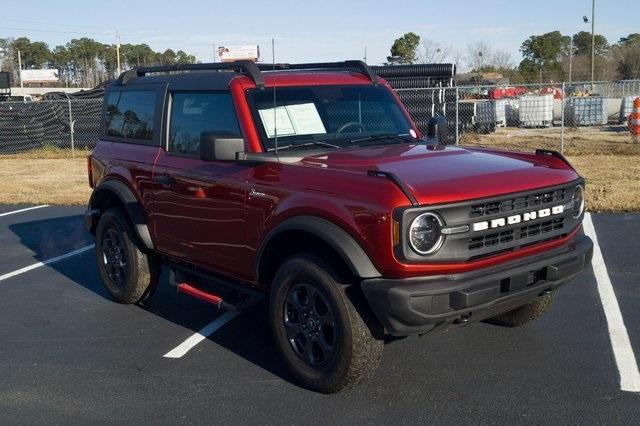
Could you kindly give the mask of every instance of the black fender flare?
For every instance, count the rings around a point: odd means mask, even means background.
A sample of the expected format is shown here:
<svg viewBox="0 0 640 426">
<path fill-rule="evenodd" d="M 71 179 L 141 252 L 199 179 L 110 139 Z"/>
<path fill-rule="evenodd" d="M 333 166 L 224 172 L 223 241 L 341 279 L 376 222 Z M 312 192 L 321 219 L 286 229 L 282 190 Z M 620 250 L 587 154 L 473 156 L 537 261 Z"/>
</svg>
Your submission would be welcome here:
<svg viewBox="0 0 640 426">
<path fill-rule="evenodd" d="M 120 201 L 126 210 L 137 236 L 146 249 L 153 250 L 154 246 L 143 209 L 139 202 L 131 190 L 123 183 L 117 180 L 111 179 L 99 184 L 92 192 L 89 202 L 89 209 L 86 215 L 95 216 L 100 214 L 97 198 L 106 191 L 116 196 Z M 91 220 L 91 222 L 97 223 L 97 220 Z"/>
<path fill-rule="evenodd" d="M 297 216 L 284 221 L 271 230 L 263 240 L 258 250 L 256 260 L 256 277 L 259 277 L 260 268 L 263 254 L 271 241 L 282 232 L 294 230 L 307 232 L 321 239 L 331 246 L 344 261 L 354 275 L 361 278 L 373 278 L 382 276 L 363 249 L 353 237 L 340 227 L 324 219 L 318 217 L 317 216 Z"/>
</svg>

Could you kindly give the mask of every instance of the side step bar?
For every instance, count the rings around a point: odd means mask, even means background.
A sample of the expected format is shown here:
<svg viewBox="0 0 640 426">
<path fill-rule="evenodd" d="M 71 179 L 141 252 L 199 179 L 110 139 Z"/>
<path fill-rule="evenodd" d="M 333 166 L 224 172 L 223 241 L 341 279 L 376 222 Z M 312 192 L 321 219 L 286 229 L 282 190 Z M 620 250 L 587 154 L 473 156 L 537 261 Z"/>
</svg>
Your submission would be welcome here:
<svg viewBox="0 0 640 426">
<path fill-rule="evenodd" d="M 259 292 L 242 285 L 223 280 L 201 271 L 175 264 L 169 265 L 169 282 L 179 292 L 215 305 L 220 309 L 231 311 L 239 311 L 245 308 L 248 303 L 262 299 L 263 295 Z"/>
<path fill-rule="evenodd" d="M 177 285 L 178 292 L 183 293 L 207 302 L 215 305 L 219 308 L 229 311 L 236 311 L 238 310 L 236 306 L 224 301 L 221 297 L 211 293 L 206 292 L 195 287 L 187 283 L 181 283 Z"/>
</svg>

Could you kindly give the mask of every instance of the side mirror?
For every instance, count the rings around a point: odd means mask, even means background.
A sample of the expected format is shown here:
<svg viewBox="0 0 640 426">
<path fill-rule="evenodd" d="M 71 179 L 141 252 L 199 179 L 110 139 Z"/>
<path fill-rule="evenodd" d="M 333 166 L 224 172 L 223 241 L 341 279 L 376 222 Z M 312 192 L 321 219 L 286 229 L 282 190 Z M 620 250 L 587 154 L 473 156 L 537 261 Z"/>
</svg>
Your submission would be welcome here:
<svg viewBox="0 0 640 426">
<path fill-rule="evenodd" d="M 446 118 L 441 116 L 437 116 L 429 119 L 428 123 L 427 134 L 428 138 L 437 140 L 438 144 L 446 144 L 448 140 L 448 122 Z"/>
<path fill-rule="evenodd" d="M 230 132 L 222 131 L 206 131 L 201 133 L 200 140 L 200 158 L 204 161 L 235 161 L 237 158 L 237 153 L 245 151 L 244 139 L 239 135 Z"/>
</svg>

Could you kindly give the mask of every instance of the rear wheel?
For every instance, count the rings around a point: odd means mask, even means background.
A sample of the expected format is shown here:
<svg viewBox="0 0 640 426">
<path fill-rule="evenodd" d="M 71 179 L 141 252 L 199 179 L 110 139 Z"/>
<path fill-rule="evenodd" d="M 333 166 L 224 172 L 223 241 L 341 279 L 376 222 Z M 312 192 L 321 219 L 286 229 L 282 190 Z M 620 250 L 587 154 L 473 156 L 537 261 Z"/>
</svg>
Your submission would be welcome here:
<svg viewBox="0 0 640 426">
<path fill-rule="evenodd" d="M 530 303 L 510 311 L 498 315 L 487 320 L 487 322 L 498 325 L 508 327 L 515 327 L 523 325 L 538 319 L 550 308 L 557 293 L 557 289 L 551 292 L 538 297 Z"/>
<path fill-rule="evenodd" d="M 113 299 L 118 302 L 127 304 L 139 302 L 147 297 L 155 287 L 159 274 L 159 264 L 153 255 L 142 252 L 136 244 L 132 228 L 126 217 L 117 209 L 109 209 L 100 216 L 96 231 L 96 257 L 99 274 L 103 284 Z"/>
<path fill-rule="evenodd" d="M 288 259 L 279 269 L 273 282 L 269 305 L 269 320 L 273 336 L 289 370 L 301 384 L 311 389 L 325 393 L 332 393 L 355 384 L 370 375 L 378 365 L 383 348 L 379 326 L 369 315 L 358 288 L 339 284 L 335 271 L 332 267 L 313 256 L 299 256 Z"/>
</svg>

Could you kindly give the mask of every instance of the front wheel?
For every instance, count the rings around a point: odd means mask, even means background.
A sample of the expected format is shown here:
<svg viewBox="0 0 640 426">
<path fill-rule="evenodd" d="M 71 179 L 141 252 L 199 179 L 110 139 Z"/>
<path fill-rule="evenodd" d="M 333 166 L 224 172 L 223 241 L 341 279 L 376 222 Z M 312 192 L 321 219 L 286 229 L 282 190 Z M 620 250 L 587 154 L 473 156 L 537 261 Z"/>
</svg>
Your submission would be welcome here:
<svg viewBox="0 0 640 426">
<path fill-rule="evenodd" d="M 314 256 L 299 256 L 288 259 L 278 270 L 272 286 L 269 304 L 269 322 L 277 346 L 288 368 L 299 382 L 310 389 L 324 393 L 332 393 L 353 385 L 370 375 L 379 363 L 383 348 L 379 325 L 368 314 L 368 307 L 364 304 L 359 288 L 338 284 L 334 269 Z"/>
</svg>

